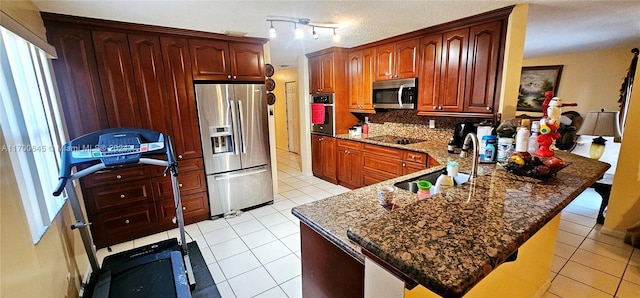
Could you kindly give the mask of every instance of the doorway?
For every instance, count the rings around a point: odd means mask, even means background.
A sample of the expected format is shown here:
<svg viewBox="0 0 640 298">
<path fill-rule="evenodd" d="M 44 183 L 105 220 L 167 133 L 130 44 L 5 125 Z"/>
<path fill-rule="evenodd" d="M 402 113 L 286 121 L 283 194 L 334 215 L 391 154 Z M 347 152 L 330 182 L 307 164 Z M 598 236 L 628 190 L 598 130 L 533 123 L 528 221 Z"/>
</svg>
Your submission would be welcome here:
<svg viewBox="0 0 640 298">
<path fill-rule="evenodd" d="M 287 119 L 287 128 L 288 150 L 294 153 L 300 153 L 300 138 L 299 115 L 299 102 L 297 92 L 297 82 L 293 81 L 291 82 L 285 82 L 286 111 Z"/>
</svg>

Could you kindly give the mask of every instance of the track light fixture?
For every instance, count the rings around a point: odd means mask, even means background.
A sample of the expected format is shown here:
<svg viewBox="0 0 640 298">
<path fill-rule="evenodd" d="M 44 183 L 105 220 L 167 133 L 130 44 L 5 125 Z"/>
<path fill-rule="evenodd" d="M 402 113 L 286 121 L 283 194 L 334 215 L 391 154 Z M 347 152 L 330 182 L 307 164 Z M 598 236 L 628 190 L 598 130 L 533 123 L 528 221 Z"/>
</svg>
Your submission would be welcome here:
<svg viewBox="0 0 640 298">
<path fill-rule="evenodd" d="M 297 39 L 303 39 L 305 34 L 303 30 L 303 26 L 311 27 L 312 37 L 317 40 L 320 36 L 317 30 L 318 28 L 323 29 L 329 29 L 333 30 L 333 42 L 340 42 L 340 37 L 335 30 L 339 28 L 339 24 L 323 23 L 313 23 L 307 18 L 293 18 L 284 17 L 280 18 L 276 18 L 270 19 L 265 20 L 270 23 L 269 33 L 269 37 L 273 39 L 277 36 L 276 30 L 273 24 L 275 22 L 294 23 L 294 37 Z"/>
</svg>

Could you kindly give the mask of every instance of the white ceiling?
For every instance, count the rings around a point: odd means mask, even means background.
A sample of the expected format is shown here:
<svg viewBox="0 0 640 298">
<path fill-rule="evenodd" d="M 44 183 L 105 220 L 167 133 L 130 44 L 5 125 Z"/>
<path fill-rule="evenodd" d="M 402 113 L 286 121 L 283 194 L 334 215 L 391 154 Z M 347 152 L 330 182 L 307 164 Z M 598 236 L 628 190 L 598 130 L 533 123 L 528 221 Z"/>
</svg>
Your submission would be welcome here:
<svg viewBox="0 0 640 298">
<path fill-rule="evenodd" d="M 305 39 L 301 41 L 293 39 L 293 25 L 286 23 L 274 23 L 279 36 L 271 41 L 271 62 L 277 68 L 288 65 L 295 66 L 299 55 L 334 46 L 352 47 L 495 9 L 524 1 L 494 1 L 486 0 L 464 1 L 435 1 L 431 0 L 413 1 L 326 1 L 299 0 L 295 1 L 183 1 L 113 0 L 107 1 L 85 0 L 52 0 L 42 1 L 34 0 L 35 5 L 42 11 L 96 18 L 222 33 L 229 31 L 247 32 L 247 36 L 268 38 L 269 25 L 266 18 L 281 17 L 308 18 L 313 22 L 324 23 L 338 23 L 344 26 L 338 30 L 342 40 L 338 43 L 332 42 L 330 29 L 316 29 L 320 36 L 318 40 L 311 38 L 311 29 L 305 31 Z M 525 48 L 525 57 L 536 57 L 612 48 L 640 46 L 640 0 L 624 1 L 563 1 L 537 0 L 530 2 Z"/>
</svg>

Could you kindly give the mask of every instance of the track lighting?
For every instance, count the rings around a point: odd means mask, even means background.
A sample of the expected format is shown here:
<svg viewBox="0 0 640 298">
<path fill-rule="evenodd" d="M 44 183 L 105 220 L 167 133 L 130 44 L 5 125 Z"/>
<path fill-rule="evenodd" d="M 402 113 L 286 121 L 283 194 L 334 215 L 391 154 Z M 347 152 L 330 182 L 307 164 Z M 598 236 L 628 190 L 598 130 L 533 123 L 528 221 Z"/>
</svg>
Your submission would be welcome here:
<svg viewBox="0 0 640 298">
<path fill-rule="evenodd" d="M 294 35 L 295 39 L 303 39 L 305 34 L 303 26 L 311 27 L 312 37 L 317 40 L 320 36 L 317 30 L 318 28 L 323 29 L 329 29 L 333 30 L 333 39 L 336 43 L 340 41 L 340 36 L 335 32 L 339 25 L 331 23 L 313 23 L 307 18 L 293 18 L 284 17 L 276 19 L 267 19 L 266 21 L 270 23 L 269 32 L 269 36 L 271 39 L 276 38 L 277 34 L 273 23 L 276 22 L 294 23 Z"/>
<path fill-rule="evenodd" d="M 333 28 L 333 37 L 332 37 L 334 42 L 340 42 L 340 34 L 339 36 L 336 32 L 336 28 Z"/>
<path fill-rule="evenodd" d="M 300 39 L 304 38 L 304 33 L 301 28 L 297 27 L 297 23 L 294 23 L 294 35 L 296 39 Z"/>
<path fill-rule="evenodd" d="M 272 38 L 276 38 L 277 34 L 275 28 L 273 27 L 273 23 L 271 20 L 271 25 L 269 31 L 269 37 Z"/>
</svg>

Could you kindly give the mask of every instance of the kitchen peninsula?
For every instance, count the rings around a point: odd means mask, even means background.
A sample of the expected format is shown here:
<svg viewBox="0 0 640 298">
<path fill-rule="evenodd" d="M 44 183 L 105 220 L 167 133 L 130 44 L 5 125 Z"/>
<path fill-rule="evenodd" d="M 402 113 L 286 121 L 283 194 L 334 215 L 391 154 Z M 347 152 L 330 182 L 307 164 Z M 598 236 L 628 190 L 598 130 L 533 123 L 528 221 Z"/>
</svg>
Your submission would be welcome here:
<svg viewBox="0 0 640 298">
<path fill-rule="evenodd" d="M 404 284 L 404 296 L 411 296 L 413 291 L 408 291 L 418 285 L 421 297 L 428 293 L 449 297 L 463 296 L 475 287 L 479 288 L 502 268 L 498 266 L 517 257 L 514 264 L 540 259 L 551 260 L 561 210 L 585 189 L 602 176 L 610 165 L 564 152 L 557 152 L 557 156 L 572 164 L 556 174 L 555 178 L 545 181 L 513 175 L 492 164 L 480 165 L 480 176 L 471 182 L 457 186 L 443 194 L 437 194 L 424 201 L 417 201 L 416 194 L 400 189 L 395 190 L 396 206 L 391 210 L 378 205 L 376 188 L 441 170 L 444 166 L 439 166 L 365 187 L 340 195 L 293 208 L 292 213 L 301 220 L 303 295 L 308 296 L 364 296 L 366 290 L 365 259 L 384 268 Z M 426 153 L 441 164 L 453 159 L 459 161 L 461 172 L 470 172 L 470 158 L 463 159 L 447 153 L 441 141 L 429 140 L 425 142 L 408 145 L 392 145 L 394 147 Z M 337 139 L 343 139 L 378 144 L 365 138 L 355 138 L 338 134 Z M 545 248 L 523 251 L 518 250 L 534 242 Z M 544 291 L 544 282 L 532 290 Z M 552 235 L 550 239 L 542 234 Z M 524 271 L 535 269 L 525 267 Z"/>
</svg>

